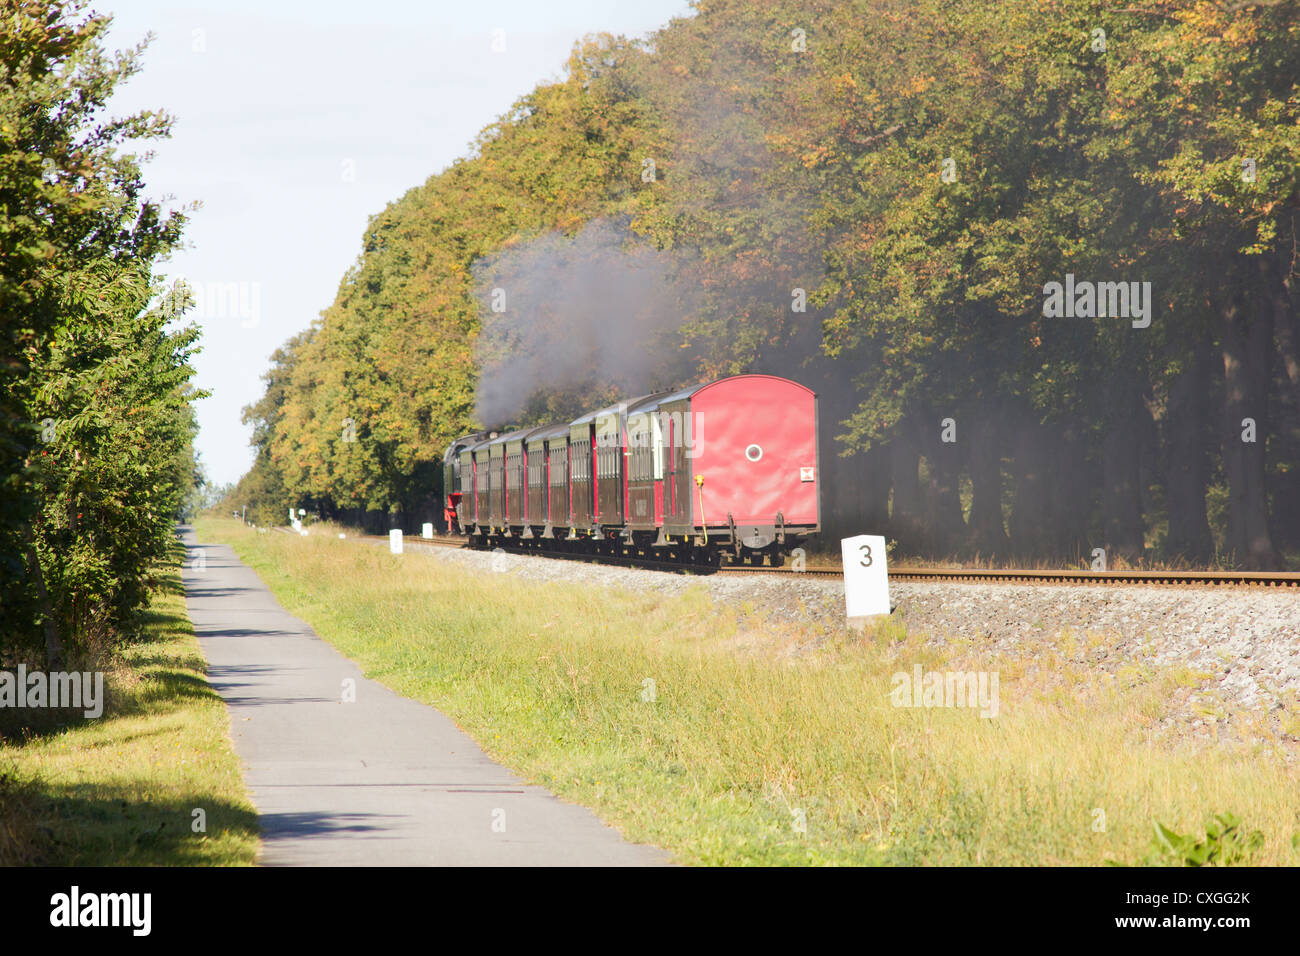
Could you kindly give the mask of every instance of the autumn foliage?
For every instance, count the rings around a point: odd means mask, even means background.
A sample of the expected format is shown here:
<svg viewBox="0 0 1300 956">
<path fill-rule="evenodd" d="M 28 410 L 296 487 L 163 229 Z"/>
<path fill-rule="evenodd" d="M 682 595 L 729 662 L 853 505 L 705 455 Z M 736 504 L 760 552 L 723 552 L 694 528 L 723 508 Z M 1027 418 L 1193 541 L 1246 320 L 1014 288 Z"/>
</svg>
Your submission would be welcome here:
<svg viewBox="0 0 1300 956">
<path fill-rule="evenodd" d="M 1295 4 L 1159 0 L 1128 7 L 1080 0 L 773 0 L 700 0 L 694 16 L 672 22 L 646 41 L 594 36 L 576 47 L 563 81 L 541 85 L 482 133 L 470 154 L 382 210 L 367 229 L 360 257 L 319 322 L 278 352 L 266 396 L 248 410 L 260 456 L 235 498 L 280 513 L 286 500 L 384 523 L 437 516 L 438 458 L 449 440 L 479 424 L 474 399 L 485 371 L 480 340 L 493 315 L 475 265 L 554 234 L 573 237 L 597 220 L 626 225 L 634 241 L 673 257 L 671 281 L 693 291 L 670 342 L 628 337 L 627 349 L 659 349 L 664 385 L 743 370 L 788 374 L 820 392 L 826 533 L 884 530 L 908 553 L 1080 562 L 1102 547 L 1114 562 L 1155 560 L 1279 567 L 1300 547 L 1300 367 L 1295 285 L 1300 127 L 1300 17 Z M 1151 288 L 1149 324 L 1125 315 L 1045 315 L 1045 288 L 1067 278 Z M 631 387 L 593 366 L 583 380 L 555 380 L 517 410 L 519 424 L 563 411 L 574 397 L 625 393 Z M 633 309 L 610 296 L 610 322 Z M 515 288 L 544 297 L 544 282 Z"/>
</svg>

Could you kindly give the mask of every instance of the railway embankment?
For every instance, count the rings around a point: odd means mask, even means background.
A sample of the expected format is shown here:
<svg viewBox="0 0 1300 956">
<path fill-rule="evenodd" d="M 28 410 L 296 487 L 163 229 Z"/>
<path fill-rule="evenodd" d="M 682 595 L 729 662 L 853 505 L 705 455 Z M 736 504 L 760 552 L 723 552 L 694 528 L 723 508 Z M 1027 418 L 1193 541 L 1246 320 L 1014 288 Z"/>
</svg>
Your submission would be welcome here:
<svg viewBox="0 0 1300 956">
<path fill-rule="evenodd" d="M 1178 675 L 1177 705 L 1161 718 L 1161 729 L 1216 739 L 1224 733 L 1254 740 L 1261 721 L 1275 733 L 1300 744 L 1300 590 L 1292 588 L 1190 588 L 1043 584 L 890 582 L 897 625 L 931 645 L 980 659 L 997 655 L 1037 673 L 1057 670 L 1062 663 L 1086 667 L 1122 683 L 1136 683 L 1158 670 Z M 836 639 L 844 627 L 844 588 L 841 580 L 788 573 L 694 575 L 420 545 L 417 540 L 406 545 L 439 560 L 477 571 L 512 574 L 524 579 L 678 593 L 699 586 L 721 604 L 745 608 L 770 625 L 771 638 L 794 654 L 808 653 Z"/>
</svg>

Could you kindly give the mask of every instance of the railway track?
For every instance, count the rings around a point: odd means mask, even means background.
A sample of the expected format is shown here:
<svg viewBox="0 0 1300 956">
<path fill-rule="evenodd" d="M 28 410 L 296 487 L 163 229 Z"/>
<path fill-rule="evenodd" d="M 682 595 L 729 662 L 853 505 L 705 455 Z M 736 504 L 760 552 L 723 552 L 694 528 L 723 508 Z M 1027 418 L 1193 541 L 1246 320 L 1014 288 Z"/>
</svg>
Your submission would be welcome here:
<svg viewBox="0 0 1300 956">
<path fill-rule="evenodd" d="M 905 582 L 944 582 L 959 583 L 1117 586 L 1300 588 L 1300 572 L 1192 571 L 1127 571 L 988 569 L 932 568 L 900 567 L 889 570 L 890 579 Z M 784 575 L 792 574 L 820 578 L 840 578 L 842 573 L 839 567 L 826 565 L 807 567 L 802 570 L 741 565 L 701 566 L 649 560 L 632 557 L 560 552 L 536 552 L 523 549 L 509 549 L 506 553 L 521 556 L 534 556 L 681 573 Z M 406 544 L 458 548 L 468 547 L 463 539 L 451 537 L 422 538 L 413 536 L 403 539 Z M 364 536 L 368 541 L 388 543 L 387 536 Z"/>
<path fill-rule="evenodd" d="M 958 569 L 936 568 L 895 568 L 888 571 L 889 578 L 904 581 L 922 581 L 964 583 L 1007 583 L 1080 585 L 1206 587 L 1241 587 L 1300 588 L 1300 573 L 1284 572 L 1182 571 L 1124 571 L 1102 572 L 1086 570 Z M 837 576 L 842 572 L 837 568 L 810 568 L 800 572 L 784 569 L 733 566 L 720 569 L 728 573 L 796 573 Z"/>
</svg>

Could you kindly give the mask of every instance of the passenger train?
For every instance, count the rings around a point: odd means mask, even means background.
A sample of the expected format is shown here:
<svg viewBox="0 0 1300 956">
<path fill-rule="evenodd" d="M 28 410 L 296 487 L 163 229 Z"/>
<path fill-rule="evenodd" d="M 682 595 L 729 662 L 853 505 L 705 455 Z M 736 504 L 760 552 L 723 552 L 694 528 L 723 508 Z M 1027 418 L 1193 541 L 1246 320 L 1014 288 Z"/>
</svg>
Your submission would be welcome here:
<svg viewBox="0 0 1300 956">
<path fill-rule="evenodd" d="M 633 555 L 689 564 L 718 565 L 724 556 L 734 561 L 780 566 L 789 552 L 820 529 L 820 507 L 816 394 L 801 384 L 769 374 L 742 374 L 682 389 L 648 395 L 589 412 L 571 421 L 503 433 L 477 433 L 455 440 L 444 456 L 445 519 L 451 533 L 467 535 L 475 546 Z"/>
</svg>

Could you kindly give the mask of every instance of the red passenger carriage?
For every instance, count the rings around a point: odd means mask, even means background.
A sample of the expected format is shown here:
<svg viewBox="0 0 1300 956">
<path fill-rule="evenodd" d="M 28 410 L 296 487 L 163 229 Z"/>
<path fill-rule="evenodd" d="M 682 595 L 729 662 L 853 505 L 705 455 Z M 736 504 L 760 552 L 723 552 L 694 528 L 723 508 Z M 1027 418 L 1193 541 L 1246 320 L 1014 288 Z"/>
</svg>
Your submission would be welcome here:
<svg viewBox="0 0 1300 956">
<path fill-rule="evenodd" d="M 508 538 L 528 539 L 530 546 L 637 553 L 668 559 L 713 562 L 725 551 L 740 560 L 781 562 L 784 553 L 820 529 L 816 397 L 810 389 L 781 377 L 754 374 L 736 376 L 672 392 L 660 393 L 594 411 L 571 422 L 495 436 L 467 436 L 447 450 L 445 475 L 448 514 L 483 547 Z"/>
</svg>

